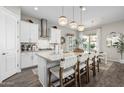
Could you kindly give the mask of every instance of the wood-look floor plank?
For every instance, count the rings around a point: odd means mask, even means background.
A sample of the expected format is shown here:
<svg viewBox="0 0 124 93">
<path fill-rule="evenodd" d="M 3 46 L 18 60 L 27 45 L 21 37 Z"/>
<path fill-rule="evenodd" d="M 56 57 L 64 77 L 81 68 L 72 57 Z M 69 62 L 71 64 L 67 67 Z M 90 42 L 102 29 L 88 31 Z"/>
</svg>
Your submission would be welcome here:
<svg viewBox="0 0 124 93">
<path fill-rule="evenodd" d="M 97 72 L 95 77 L 92 76 L 92 74 L 90 74 L 90 82 L 87 84 L 86 85 L 84 80 L 83 82 L 84 79 L 82 79 L 81 86 L 84 87 L 124 87 L 124 64 L 117 63 L 113 62 L 112 64 L 111 62 L 106 65 L 100 64 L 100 72 Z M 0 83 L 0 87 L 42 87 L 42 86 L 39 81 L 38 78 L 38 76 L 33 73 L 32 70 L 34 68 L 24 70 L 20 73 L 16 74 L 13 76 L 4 81 L 1 85 Z M 73 83 L 69 85 L 67 86 L 69 87 L 74 87 L 74 83 Z"/>
</svg>

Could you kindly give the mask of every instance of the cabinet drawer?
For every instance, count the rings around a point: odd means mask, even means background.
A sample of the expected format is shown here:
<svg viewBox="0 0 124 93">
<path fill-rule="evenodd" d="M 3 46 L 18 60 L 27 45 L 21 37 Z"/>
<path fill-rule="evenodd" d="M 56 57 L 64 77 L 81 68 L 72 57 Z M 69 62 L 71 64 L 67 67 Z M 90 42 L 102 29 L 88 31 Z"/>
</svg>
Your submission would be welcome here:
<svg viewBox="0 0 124 93">
<path fill-rule="evenodd" d="M 32 59 L 32 53 L 24 53 L 26 54 L 21 54 L 21 68 L 25 68 L 33 66 L 32 65 L 32 61 L 33 57 Z"/>
</svg>

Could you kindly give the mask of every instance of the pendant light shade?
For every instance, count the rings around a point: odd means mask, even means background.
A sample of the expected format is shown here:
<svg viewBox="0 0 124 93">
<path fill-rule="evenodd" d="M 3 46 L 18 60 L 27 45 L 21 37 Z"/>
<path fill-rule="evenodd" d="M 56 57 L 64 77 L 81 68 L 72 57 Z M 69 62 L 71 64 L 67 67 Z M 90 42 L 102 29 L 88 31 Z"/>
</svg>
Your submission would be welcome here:
<svg viewBox="0 0 124 93">
<path fill-rule="evenodd" d="M 69 25 L 71 29 L 77 29 L 77 25 L 78 26 L 76 22 L 74 21 L 72 21 L 72 23 L 71 21 Z"/>
<path fill-rule="evenodd" d="M 63 26 L 67 25 L 68 21 L 69 20 L 65 17 L 67 16 L 63 16 L 64 11 L 64 7 L 62 7 L 62 16 L 59 17 L 58 20 L 59 25 Z"/>
<path fill-rule="evenodd" d="M 78 25 L 78 31 L 84 31 L 85 27 L 84 26 L 82 23 L 82 8 L 84 7 L 80 6 L 80 25 Z"/>
<path fill-rule="evenodd" d="M 59 25 L 63 26 L 67 25 L 68 21 L 68 19 L 64 16 L 60 16 L 58 20 Z"/>
<path fill-rule="evenodd" d="M 85 29 L 84 25 L 78 25 L 78 31 L 84 31 L 84 27 Z"/>
<path fill-rule="evenodd" d="M 77 29 L 77 25 L 78 26 L 76 22 L 74 20 L 74 5 L 73 7 L 73 22 L 72 20 L 69 24 L 70 28 L 74 30 Z"/>
</svg>

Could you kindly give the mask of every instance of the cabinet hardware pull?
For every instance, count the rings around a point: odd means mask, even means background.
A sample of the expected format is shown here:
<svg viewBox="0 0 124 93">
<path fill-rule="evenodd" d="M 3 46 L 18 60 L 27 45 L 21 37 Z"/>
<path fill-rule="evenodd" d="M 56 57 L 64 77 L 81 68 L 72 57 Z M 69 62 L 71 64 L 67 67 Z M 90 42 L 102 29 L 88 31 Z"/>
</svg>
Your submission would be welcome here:
<svg viewBox="0 0 124 93">
<path fill-rule="evenodd" d="M 6 53 L 2 53 L 2 55 L 6 55 Z"/>
</svg>

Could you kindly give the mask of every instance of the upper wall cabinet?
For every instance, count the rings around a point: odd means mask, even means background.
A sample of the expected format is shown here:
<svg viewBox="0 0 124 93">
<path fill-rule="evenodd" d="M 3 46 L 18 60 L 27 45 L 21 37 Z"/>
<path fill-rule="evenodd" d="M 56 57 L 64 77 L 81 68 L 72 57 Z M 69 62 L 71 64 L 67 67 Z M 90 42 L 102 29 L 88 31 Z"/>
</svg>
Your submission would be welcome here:
<svg viewBox="0 0 124 93">
<path fill-rule="evenodd" d="M 51 28 L 50 35 L 50 43 L 60 43 L 61 41 L 61 30 L 53 28 Z"/>
<path fill-rule="evenodd" d="M 21 31 L 20 36 L 21 42 L 38 42 L 38 24 L 28 23 L 30 22 L 21 21 Z"/>
</svg>

